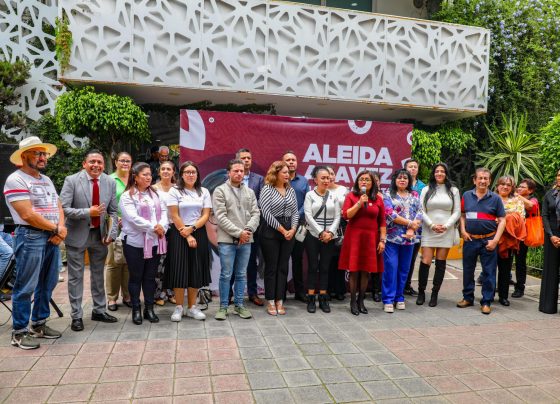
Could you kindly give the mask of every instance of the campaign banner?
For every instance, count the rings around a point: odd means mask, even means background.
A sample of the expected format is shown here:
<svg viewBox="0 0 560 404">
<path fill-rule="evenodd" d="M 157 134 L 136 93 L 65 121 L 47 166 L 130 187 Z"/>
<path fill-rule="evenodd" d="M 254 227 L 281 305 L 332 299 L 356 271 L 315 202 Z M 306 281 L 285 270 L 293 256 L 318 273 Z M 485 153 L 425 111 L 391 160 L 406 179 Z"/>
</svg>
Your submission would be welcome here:
<svg viewBox="0 0 560 404">
<path fill-rule="evenodd" d="M 359 171 L 366 169 L 376 171 L 380 174 L 382 188 L 386 188 L 390 183 L 390 178 L 395 169 L 400 168 L 411 155 L 412 133 L 413 126 L 409 124 L 382 122 L 326 119 L 193 110 L 180 110 L 180 162 L 190 160 L 198 164 L 203 178 L 225 168 L 228 161 L 234 157 L 237 150 L 244 148 L 251 150 L 253 159 L 252 171 L 265 175 L 268 168 L 273 161 L 280 160 L 287 150 L 292 150 L 298 159 L 298 172 L 310 179 L 310 173 L 316 165 L 329 165 L 335 170 L 337 183 L 351 188 Z"/>
<path fill-rule="evenodd" d="M 192 110 L 180 110 L 180 162 L 193 161 L 198 165 L 201 173 L 202 186 L 211 192 L 225 180 L 227 164 L 239 149 L 244 148 L 251 150 L 253 163 L 251 170 L 265 176 L 270 163 L 281 159 L 286 150 L 292 151 L 298 159 L 298 171 L 311 181 L 311 172 L 316 165 L 329 165 L 335 170 L 337 183 L 351 188 L 359 172 L 366 169 L 379 172 L 382 188 L 388 187 L 391 181 L 391 174 L 410 158 L 413 125 L 383 122 L 325 119 Z M 217 252 L 217 238 L 216 221 L 212 216 L 206 226 L 213 254 L 212 281 L 210 288 L 214 291 L 218 290 L 220 267 Z M 260 256 L 257 281 L 260 294 L 263 290 L 263 261 Z"/>
</svg>

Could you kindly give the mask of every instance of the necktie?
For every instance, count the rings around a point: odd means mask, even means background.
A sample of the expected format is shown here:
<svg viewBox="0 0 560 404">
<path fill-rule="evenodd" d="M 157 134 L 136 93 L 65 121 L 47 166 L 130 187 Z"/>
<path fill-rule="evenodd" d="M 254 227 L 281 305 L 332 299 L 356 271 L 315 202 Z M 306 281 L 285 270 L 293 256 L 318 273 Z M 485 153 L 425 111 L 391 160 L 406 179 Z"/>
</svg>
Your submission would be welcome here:
<svg viewBox="0 0 560 404">
<path fill-rule="evenodd" d="M 100 200 L 99 189 L 98 179 L 92 179 L 93 183 L 92 198 L 92 206 L 94 205 L 98 205 L 100 204 Z M 92 227 L 97 228 L 100 226 L 100 217 L 98 216 L 96 217 L 92 217 L 91 219 L 91 223 Z"/>
</svg>

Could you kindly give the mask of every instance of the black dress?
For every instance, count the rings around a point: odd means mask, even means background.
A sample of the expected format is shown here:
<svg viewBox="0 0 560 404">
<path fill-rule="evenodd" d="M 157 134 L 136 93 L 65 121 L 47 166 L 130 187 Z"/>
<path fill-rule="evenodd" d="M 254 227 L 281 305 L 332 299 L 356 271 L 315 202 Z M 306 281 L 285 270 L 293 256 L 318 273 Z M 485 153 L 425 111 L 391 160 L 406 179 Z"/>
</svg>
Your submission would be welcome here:
<svg viewBox="0 0 560 404">
<path fill-rule="evenodd" d="M 560 248 L 554 247 L 550 240 L 551 235 L 560 237 L 560 230 L 558 224 L 558 219 L 556 213 L 556 203 L 555 190 L 549 190 L 545 195 L 542 206 L 542 216 L 545 235 L 544 248 L 544 266 L 542 275 L 539 305 L 539 311 L 549 314 L 555 314 L 558 310 L 559 280 L 560 258 Z"/>
</svg>

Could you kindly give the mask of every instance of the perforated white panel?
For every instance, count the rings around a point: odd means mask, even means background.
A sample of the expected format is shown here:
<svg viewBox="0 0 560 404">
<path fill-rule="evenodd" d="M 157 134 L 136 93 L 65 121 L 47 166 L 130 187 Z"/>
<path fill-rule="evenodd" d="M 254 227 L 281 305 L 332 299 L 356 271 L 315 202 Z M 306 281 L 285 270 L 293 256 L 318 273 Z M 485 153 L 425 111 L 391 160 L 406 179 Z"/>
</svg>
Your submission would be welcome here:
<svg viewBox="0 0 560 404">
<path fill-rule="evenodd" d="M 26 85 L 21 88 L 21 104 L 15 108 L 23 111 L 32 119 L 39 119 L 42 114 L 48 111 L 54 113 L 54 102 L 57 96 L 63 92 L 62 87 L 56 78 L 57 65 L 54 52 L 54 27 L 57 10 L 56 0 L 0 0 L 0 57 L 12 61 L 19 58 L 31 62 L 31 76 Z M 18 140 L 22 135 L 17 132 L 12 132 Z"/>
<path fill-rule="evenodd" d="M 489 34 L 485 29 L 317 7 L 305 7 L 271 1 L 252 0 L 61 0 L 61 7 L 69 17 L 74 44 L 71 66 L 65 73 L 64 79 L 106 82 L 123 82 L 144 85 L 162 85 L 187 88 L 252 92 L 290 96 L 303 96 L 432 108 L 485 111 L 487 90 Z"/>
</svg>

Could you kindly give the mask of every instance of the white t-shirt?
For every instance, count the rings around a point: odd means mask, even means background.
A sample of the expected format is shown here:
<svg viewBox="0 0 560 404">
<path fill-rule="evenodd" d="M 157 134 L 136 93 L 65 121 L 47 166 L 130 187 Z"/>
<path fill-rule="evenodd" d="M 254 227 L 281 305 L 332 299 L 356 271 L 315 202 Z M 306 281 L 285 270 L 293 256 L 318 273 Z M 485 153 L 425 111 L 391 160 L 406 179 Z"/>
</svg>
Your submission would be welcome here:
<svg viewBox="0 0 560 404">
<path fill-rule="evenodd" d="M 21 170 L 17 170 L 7 178 L 4 188 L 4 195 L 15 224 L 24 225 L 30 225 L 21 218 L 11 204 L 13 202 L 23 200 L 30 200 L 34 212 L 39 214 L 48 220 L 56 224 L 59 224 L 59 209 L 58 204 L 59 198 L 56 190 L 50 178 L 41 174 L 39 179 L 25 173 Z"/>
<path fill-rule="evenodd" d="M 212 208 L 211 196 L 207 188 L 201 187 L 201 196 L 195 190 L 181 189 L 174 187 L 169 192 L 167 200 L 167 206 L 178 206 L 180 216 L 184 225 L 194 225 L 201 216 L 203 208 Z"/>
</svg>

